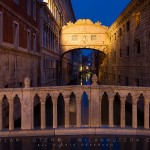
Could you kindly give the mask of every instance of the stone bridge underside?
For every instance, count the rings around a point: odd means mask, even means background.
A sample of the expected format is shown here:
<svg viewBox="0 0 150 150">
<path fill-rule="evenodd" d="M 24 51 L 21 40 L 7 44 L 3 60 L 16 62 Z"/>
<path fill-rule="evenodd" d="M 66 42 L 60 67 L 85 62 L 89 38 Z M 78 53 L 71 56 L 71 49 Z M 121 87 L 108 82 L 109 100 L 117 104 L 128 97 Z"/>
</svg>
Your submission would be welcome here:
<svg viewBox="0 0 150 150">
<path fill-rule="evenodd" d="M 66 24 L 68 25 L 62 27 L 61 34 L 61 53 L 63 54 L 71 50 L 81 48 L 86 48 L 98 50 L 107 54 L 107 33 L 108 27 L 101 25 L 101 23 L 100 22 L 96 22 L 95 25 L 91 20 L 87 19 L 80 19 L 76 22 L 74 23 L 70 22 Z"/>
</svg>

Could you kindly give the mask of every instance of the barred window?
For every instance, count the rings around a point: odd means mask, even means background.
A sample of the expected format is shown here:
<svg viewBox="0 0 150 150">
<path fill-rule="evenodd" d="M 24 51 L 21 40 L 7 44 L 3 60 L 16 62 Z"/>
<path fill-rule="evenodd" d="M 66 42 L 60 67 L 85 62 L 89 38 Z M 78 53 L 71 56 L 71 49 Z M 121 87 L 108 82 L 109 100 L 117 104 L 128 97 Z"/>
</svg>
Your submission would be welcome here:
<svg viewBox="0 0 150 150">
<path fill-rule="evenodd" d="M 73 35 L 72 37 L 72 41 L 76 41 L 77 39 L 77 35 Z"/>
<path fill-rule="evenodd" d="M 91 35 L 91 40 L 96 40 L 96 35 Z"/>
<path fill-rule="evenodd" d="M 31 0 L 27 0 L 27 14 L 30 15 L 31 15 Z"/>
</svg>

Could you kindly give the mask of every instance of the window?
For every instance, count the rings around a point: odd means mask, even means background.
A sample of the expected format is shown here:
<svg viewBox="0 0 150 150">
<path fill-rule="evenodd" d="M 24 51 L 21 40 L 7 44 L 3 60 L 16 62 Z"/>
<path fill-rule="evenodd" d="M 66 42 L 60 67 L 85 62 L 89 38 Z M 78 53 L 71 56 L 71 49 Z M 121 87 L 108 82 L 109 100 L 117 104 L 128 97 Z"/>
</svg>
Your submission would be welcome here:
<svg viewBox="0 0 150 150">
<path fill-rule="evenodd" d="M 19 44 L 19 24 L 15 21 L 14 20 L 13 27 L 13 39 L 14 47 L 17 48 L 18 48 Z"/>
<path fill-rule="evenodd" d="M 139 11 L 136 15 L 136 26 L 139 26 L 141 21 L 141 13 Z"/>
<path fill-rule="evenodd" d="M 19 4 L 19 0 L 13 0 L 15 4 L 16 3 L 18 6 Z"/>
<path fill-rule="evenodd" d="M 136 44 L 137 54 L 140 54 L 141 49 L 140 46 L 140 41 L 137 41 Z"/>
<path fill-rule="evenodd" d="M 3 19 L 2 12 L 0 12 L 0 45 L 2 43 L 3 39 Z"/>
<path fill-rule="evenodd" d="M 47 31 L 46 33 L 47 28 L 45 23 L 44 22 L 43 33 L 43 46 L 46 46 L 46 41 L 47 39 L 46 40 L 47 36 Z"/>
<path fill-rule="evenodd" d="M 72 41 L 76 41 L 77 39 L 77 35 L 73 35 L 72 37 Z"/>
<path fill-rule="evenodd" d="M 139 86 L 139 79 L 135 79 L 135 85 L 138 86 Z"/>
<path fill-rule="evenodd" d="M 126 76 L 125 79 L 125 84 L 127 87 L 129 83 L 128 82 L 129 78 L 128 80 L 128 76 Z"/>
<path fill-rule="evenodd" d="M 91 35 L 91 40 L 96 40 L 96 35 Z"/>
<path fill-rule="evenodd" d="M 27 0 L 27 14 L 30 15 L 31 15 L 31 0 Z"/>
<path fill-rule="evenodd" d="M 130 49 L 128 45 L 126 48 L 126 53 L 128 57 L 130 54 Z"/>
<path fill-rule="evenodd" d="M 122 29 L 120 27 L 119 32 L 119 36 L 122 36 Z"/>
<path fill-rule="evenodd" d="M 31 34 L 30 30 L 27 30 L 27 49 L 30 50 L 31 50 Z"/>
<path fill-rule="evenodd" d="M 14 62 L 14 74 L 18 73 L 17 72 L 18 61 L 17 57 L 15 57 Z"/>
<path fill-rule="evenodd" d="M 120 49 L 119 52 L 119 56 L 122 57 L 122 49 Z"/>
<path fill-rule="evenodd" d="M 118 82 L 120 85 L 121 81 L 121 76 L 119 74 L 118 78 Z"/>
<path fill-rule="evenodd" d="M 116 40 L 116 33 L 114 33 L 114 40 Z"/>
<path fill-rule="evenodd" d="M 33 0 L 33 19 L 37 20 L 36 19 L 36 0 Z"/>
<path fill-rule="evenodd" d="M 36 34 L 34 32 L 33 37 L 33 51 L 36 51 Z"/>
<path fill-rule="evenodd" d="M 130 24 L 129 20 L 126 24 L 126 31 L 129 31 L 130 29 Z"/>
</svg>

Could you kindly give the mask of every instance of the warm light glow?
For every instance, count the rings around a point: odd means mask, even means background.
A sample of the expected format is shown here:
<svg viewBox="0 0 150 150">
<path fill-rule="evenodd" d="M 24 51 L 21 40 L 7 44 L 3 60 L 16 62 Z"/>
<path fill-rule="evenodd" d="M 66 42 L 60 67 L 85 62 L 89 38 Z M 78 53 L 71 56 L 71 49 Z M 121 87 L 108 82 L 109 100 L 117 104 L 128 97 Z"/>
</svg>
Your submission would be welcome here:
<svg viewBox="0 0 150 150">
<path fill-rule="evenodd" d="M 81 77 L 80 85 L 82 85 L 82 79 Z"/>
<path fill-rule="evenodd" d="M 82 64 L 80 67 L 80 71 L 84 70 L 83 69 Z"/>
</svg>

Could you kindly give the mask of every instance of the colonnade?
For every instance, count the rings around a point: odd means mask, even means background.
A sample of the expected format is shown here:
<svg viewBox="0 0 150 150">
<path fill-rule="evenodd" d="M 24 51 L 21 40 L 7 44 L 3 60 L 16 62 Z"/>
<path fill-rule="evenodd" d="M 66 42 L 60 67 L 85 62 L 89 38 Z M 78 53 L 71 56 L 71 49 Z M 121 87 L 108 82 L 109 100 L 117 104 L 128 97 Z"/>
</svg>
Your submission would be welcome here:
<svg viewBox="0 0 150 150">
<path fill-rule="evenodd" d="M 9 105 L 9 130 L 14 130 L 14 99 L 17 94 L 21 104 L 21 129 L 34 129 L 34 105 L 35 95 L 38 95 L 40 102 L 40 109 L 41 107 L 40 116 L 40 125 L 41 129 L 46 129 L 46 102 L 48 94 L 51 96 L 53 111 L 53 123 L 52 128 L 58 128 L 58 119 L 57 115 L 58 111 L 58 103 L 59 99 L 58 98 L 60 93 L 62 94 L 64 102 L 64 128 L 70 128 L 69 111 L 70 106 L 69 104 L 71 95 L 73 92 L 76 100 L 76 123 L 75 127 L 79 128 L 82 127 L 82 114 L 81 107 L 82 97 L 83 93 L 86 93 L 88 97 L 88 101 L 89 105 L 88 110 L 89 115 L 88 122 L 88 127 L 103 127 L 102 120 L 102 109 L 104 106 L 102 105 L 103 97 L 107 93 L 108 109 L 108 127 L 115 127 L 114 120 L 114 108 L 115 102 L 114 104 L 116 93 L 119 97 L 120 105 L 119 107 L 120 111 L 120 128 L 126 128 L 126 104 L 129 93 L 131 97 L 132 115 L 132 128 L 137 128 L 138 126 L 137 120 L 138 114 L 137 109 L 137 104 L 142 93 L 143 98 L 144 106 L 143 114 L 144 112 L 144 128 L 149 130 L 149 121 L 150 113 L 149 109 L 150 101 L 149 92 L 150 94 L 150 89 L 141 87 L 130 87 L 106 86 L 100 86 L 96 83 L 97 81 L 96 77 L 91 79 L 93 82 L 91 86 L 66 86 L 48 87 L 44 87 L 30 88 L 30 79 L 26 77 L 25 83 L 25 87 L 22 89 L 14 89 L 0 90 L 0 130 L 4 129 L 3 128 L 3 101 L 4 97 L 7 98 Z"/>
<path fill-rule="evenodd" d="M 108 126 L 110 127 L 114 127 L 114 103 L 114 96 L 110 96 L 112 97 L 108 97 L 108 123 L 109 121 Z M 40 109 L 41 107 L 40 116 L 41 117 L 40 119 L 41 129 L 45 129 L 46 127 L 46 98 L 40 98 Z M 126 97 L 120 97 L 120 128 L 124 128 L 126 127 L 125 106 L 126 101 Z M 76 99 L 76 123 L 75 127 L 80 128 L 78 127 L 82 127 L 81 120 L 81 102 L 82 96 L 80 97 L 77 96 Z M 132 100 L 133 98 L 132 103 L 132 128 L 136 128 L 138 127 L 137 122 L 137 105 L 138 97 L 134 97 L 133 95 Z M 70 127 L 69 112 L 69 105 L 70 97 L 64 97 L 64 107 L 65 112 L 64 126 L 65 128 L 69 128 Z M 53 115 L 53 128 L 58 128 L 57 111 L 58 113 L 57 106 L 58 98 L 59 97 L 56 96 L 52 97 Z M 8 100 L 9 104 L 9 130 L 14 130 L 14 105 L 13 100 Z M 149 100 L 144 100 L 144 127 L 145 129 L 149 129 L 149 105 Z M 34 129 L 34 100 L 31 100 L 31 115 L 30 113 L 32 120 L 32 129 Z M 96 111 L 99 112 L 99 127 L 103 126 L 101 121 L 102 119 L 101 111 L 103 106 L 101 102 L 102 102 L 102 100 L 101 98 L 99 102 L 100 108 L 100 109 Z M 0 130 L 4 129 L 3 128 L 2 117 L 3 112 L 2 114 L 3 107 L 2 109 L 2 99 L 0 102 Z M 89 101 L 89 117 L 88 122 L 89 120 L 88 127 L 91 127 L 90 121 L 90 116 L 92 109 L 90 108 L 91 104 L 90 105 L 91 101 Z M 21 114 L 21 119 L 23 116 Z M 24 112 L 20 113 L 22 114 Z M 21 126 L 22 128 L 22 123 Z"/>
</svg>

